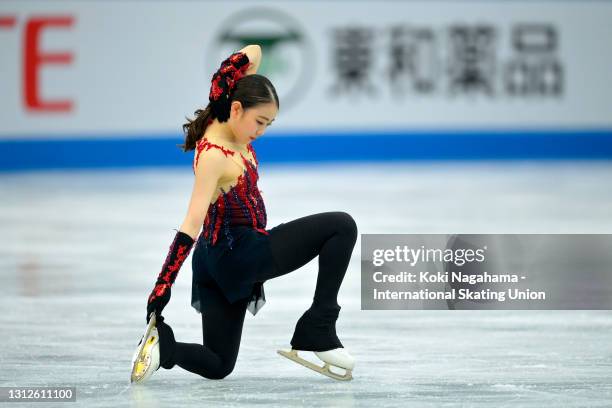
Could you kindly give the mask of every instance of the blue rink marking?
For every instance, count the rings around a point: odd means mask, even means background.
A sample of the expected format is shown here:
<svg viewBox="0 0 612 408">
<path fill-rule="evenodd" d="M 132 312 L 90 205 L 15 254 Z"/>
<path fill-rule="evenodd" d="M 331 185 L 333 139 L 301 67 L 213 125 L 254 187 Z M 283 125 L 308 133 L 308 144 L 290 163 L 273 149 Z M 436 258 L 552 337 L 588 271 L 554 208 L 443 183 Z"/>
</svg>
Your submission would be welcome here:
<svg viewBox="0 0 612 408">
<path fill-rule="evenodd" d="M 612 160 L 612 129 L 584 130 L 489 130 L 366 132 L 292 133 L 272 132 L 254 143 L 260 161 L 264 163 L 294 163 L 340 161 L 418 161 L 465 160 Z M 176 145 L 183 142 L 182 134 L 156 135 L 112 135 L 93 135 L 87 138 L 0 139 L 0 171 L 43 169 L 133 167 L 190 165 L 194 152 L 183 153 Z"/>
</svg>

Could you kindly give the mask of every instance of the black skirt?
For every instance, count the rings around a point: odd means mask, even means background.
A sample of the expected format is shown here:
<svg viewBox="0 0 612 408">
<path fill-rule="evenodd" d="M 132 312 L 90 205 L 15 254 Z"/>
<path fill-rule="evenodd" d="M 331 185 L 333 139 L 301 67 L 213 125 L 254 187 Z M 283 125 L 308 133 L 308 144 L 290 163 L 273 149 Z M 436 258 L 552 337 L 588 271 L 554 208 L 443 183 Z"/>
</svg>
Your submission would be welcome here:
<svg viewBox="0 0 612 408">
<path fill-rule="evenodd" d="M 269 236 L 256 231 L 251 226 L 234 226 L 228 228 L 233 239 L 231 249 L 224 233 L 220 233 L 217 242 L 213 245 L 208 244 L 202 235 L 198 241 L 192 257 L 192 295 L 191 304 L 198 312 L 202 313 L 202 301 L 198 285 L 215 286 L 219 288 L 230 304 L 249 297 L 248 309 L 254 316 L 265 303 L 265 295 L 262 281 L 258 280 L 257 276 L 269 276 L 275 268 L 269 241 Z"/>
</svg>

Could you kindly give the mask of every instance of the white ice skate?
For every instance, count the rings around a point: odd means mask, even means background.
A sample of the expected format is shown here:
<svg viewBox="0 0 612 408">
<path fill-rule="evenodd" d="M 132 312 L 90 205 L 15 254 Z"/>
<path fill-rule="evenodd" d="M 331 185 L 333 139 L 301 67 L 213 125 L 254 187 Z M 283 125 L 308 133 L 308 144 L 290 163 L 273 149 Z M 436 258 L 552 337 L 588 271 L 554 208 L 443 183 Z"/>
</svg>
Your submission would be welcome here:
<svg viewBox="0 0 612 408">
<path fill-rule="evenodd" d="M 339 381 L 347 381 L 352 380 L 352 373 L 355 363 L 354 358 L 343 348 L 339 348 L 321 352 L 313 352 L 317 357 L 325 363 L 322 367 L 303 358 L 298 355 L 298 350 L 293 349 L 289 351 L 282 350 L 278 350 L 278 354 L 298 363 L 317 372 Z M 330 367 L 337 367 L 345 370 L 344 374 L 337 373 L 332 371 Z"/>
<path fill-rule="evenodd" d="M 131 383 L 141 383 L 147 380 L 158 368 L 160 364 L 159 338 L 156 326 L 156 317 L 154 312 L 151 313 L 149 323 L 141 340 L 133 356 L 132 361 Z"/>
</svg>

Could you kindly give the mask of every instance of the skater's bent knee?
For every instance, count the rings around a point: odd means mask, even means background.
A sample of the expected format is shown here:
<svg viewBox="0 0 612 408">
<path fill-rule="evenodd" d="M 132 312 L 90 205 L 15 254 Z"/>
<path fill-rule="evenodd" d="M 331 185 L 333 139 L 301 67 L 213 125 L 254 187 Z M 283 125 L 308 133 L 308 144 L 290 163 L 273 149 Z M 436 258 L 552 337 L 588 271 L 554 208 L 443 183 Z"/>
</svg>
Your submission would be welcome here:
<svg viewBox="0 0 612 408">
<path fill-rule="evenodd" d="M 356 240 L 358 233 L 358 231 L 356 223 L 352 216 L 346 212 L 337 212 L 338 224 L 339 231 L 351 237 L 351 239 Z"/>
<path fill-rule="evenodd" d="M 234 368 L 234 365 L 229 365 L 227 366 L 222 366 L 204 376 L 208 379 L 217 380 L 223 379 L 233 372 Z"/>
</svg>

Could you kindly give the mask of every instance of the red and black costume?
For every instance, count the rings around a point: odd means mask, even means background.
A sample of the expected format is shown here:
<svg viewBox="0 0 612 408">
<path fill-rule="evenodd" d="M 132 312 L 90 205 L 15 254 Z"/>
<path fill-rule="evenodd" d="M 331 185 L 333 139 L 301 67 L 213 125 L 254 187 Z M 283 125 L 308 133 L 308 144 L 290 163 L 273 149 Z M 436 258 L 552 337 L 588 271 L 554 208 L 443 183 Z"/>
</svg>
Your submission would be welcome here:
<svg viewBox="0 0 612 408">
<path fill-rule="evenodd" d="M 257 185 L 258 179 L 258 163 L 256 153 L 250 144 L 247 148 L 253 158 L 253 162 L 240 153 L 213 143 L 203 138 L 196 143 L 193 167 L 194 173 L 203 151 L 217 149 L 237 164 L 243 171 L 234 185 L 226 191 L 221 188 L 221 193 L 209 206 L 198 242 L 199 256 L 209 260 L 193 271 L 193 288 L 208 278 L 212 278 L 230 302 L 250 297 L 249 309 L 254 315 L 265 303 L 265 294 L 262 282 L 256 282 L 255 270 L 271 270 L 274 266 L 266 237 L 270 234 L 266 229 L 267 217 L 264 201 Z M 200 312 L 200 299 L 195 288 L 192 292 L 192 306 Z M 241 245 L 235 249 L 235 244 L 240 239 Z M 223 258 L 223 263 L 212 261 Z"/>
<path fill-rule="evenodd" d="M 212 143 L 204 138 L 197 142 L 194 163 L 194 174 L 201 152 L 212 148 L 220 150 L 227 157 L 235 159 L 239 156 L 244 168 L 243 174 L 239 176 L 237 183 L 226 191 L 221 188 L 221 193 L 215 202 L 210 204 L 203 226 L 203 238 L 211 245 L 215 245 L 221 232 L 228 238 L 229 247 L 232 248 L 233 240 L 229 227 L 242 225 L 251 227 L 256 231 L 267 235 L 268 233 L 265 229 L 267 221 L 266 211 L 261 192 L 257 187 L 258 175 L 257 168 L 258 164 L 255 152 L 250 143 L 247 150 L 253 155 L 254 163 L 241 154 Z"/>
</svg>

